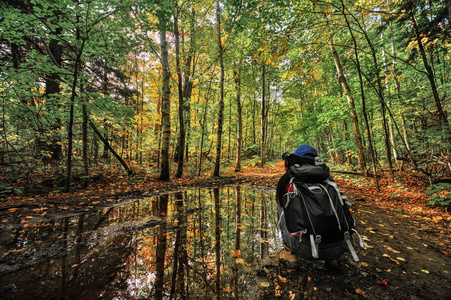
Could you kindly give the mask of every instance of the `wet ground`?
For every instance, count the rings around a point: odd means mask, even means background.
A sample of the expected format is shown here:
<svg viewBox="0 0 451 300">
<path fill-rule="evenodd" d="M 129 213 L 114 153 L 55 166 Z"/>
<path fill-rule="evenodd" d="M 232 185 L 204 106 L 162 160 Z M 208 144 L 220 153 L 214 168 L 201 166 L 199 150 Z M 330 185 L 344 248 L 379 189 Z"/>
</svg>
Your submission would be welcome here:
<svg viewBox="0 0 451 300">
<path fill-rule="evenodd" d="M 152 297 L 157 298 L 203 298 L 215 295 L 240 295 L 240 299 L 254 299 L 259 290 L 258 277 L 255 270 L 259 268 L 260 259 L 275 251 L 277 246 L 273 204 L 274 192 L 239 186 L 216 189 L 198 189 L 134 201 L 99 212 L 66 217 L 42 223 L 6 229 L 1 232 L 0 253 L 0 299 L 135 299 Z"/>
<path fill-rule="evenodd" d="M 24 222 L 19 226 L 3 226 L 0 231 L 0 299 L 7 299 L 179 299 L 183 298 L 198 299 L 401 299 L 451 299 L 450 270 L 450 220 L 382 206 L 349 191 L 344 191 L 352 201 L 358 229 L 367 244 L 368 250 L 358 252 L 361 261 L 355 263 L 347 253 L 340 262 L 338 268 L 328 269 L 320 262 L 301 262 L 300 270 L 290 270 L 278 263 L 277 252 L 281 247 L 276 226 L 274 191 L 258 189 L 248 186 L 196 189 L 133 201 L 96 212 L 69 215 L 44 222 Z"/>
</svg>

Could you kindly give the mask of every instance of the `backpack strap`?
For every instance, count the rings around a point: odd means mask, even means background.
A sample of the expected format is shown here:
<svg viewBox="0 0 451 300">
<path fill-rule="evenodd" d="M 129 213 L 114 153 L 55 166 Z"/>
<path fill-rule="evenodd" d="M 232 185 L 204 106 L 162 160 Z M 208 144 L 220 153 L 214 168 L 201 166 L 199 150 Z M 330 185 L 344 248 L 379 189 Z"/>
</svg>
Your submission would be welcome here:
<svg viewBox="0 0 451 300">
<path fill-rule="evenodd" d="M 321 235 L 316 235 L 315 237 L 312 233 L 310 236 L 310 241 L 311 247 L 312 257 L 317 259 L 319 256 L 319 245 L 321 242 Z"/>
<path fill-rule="evenodd" d="M 325 182 L 333 187 L 336 191 L 338 195 L 342 206 L 344 205 L 344 203 L 348 204 L 350 206 L 351 203 L 346 200 L 348 200 L 346 196 L 342 195 L 342 194 L 339 190 L 337 184 L 332 180 L 329 179 L 325 180 Z"/>
<path fill-rule="evenodd" d="M 351 237 L 351 235 L 349 231 L 346 231 L 344 234 L 345 241 L 348 247 L 349 251 L 350 251 L 353 258 L 355 262 L 359 261 L 359 259 L 354 248 L 352 244 Z"/>
<path fill-rule="evenodd" d="M 358 235 L 359 239 L 359 244 L 362 249 L 366 250 L 367 248 L 364 244 L 363 239 L 359 233 L 358 233 L 356 229 L 353 228 L 352 231 L 356 233 Z"/>
</svg>

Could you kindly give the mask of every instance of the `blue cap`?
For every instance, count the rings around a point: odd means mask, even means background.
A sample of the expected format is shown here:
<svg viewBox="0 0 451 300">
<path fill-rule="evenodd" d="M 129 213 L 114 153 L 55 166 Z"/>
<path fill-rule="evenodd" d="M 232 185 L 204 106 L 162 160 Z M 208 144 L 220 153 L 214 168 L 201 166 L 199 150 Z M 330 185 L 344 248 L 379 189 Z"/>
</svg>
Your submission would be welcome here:
<svg viewBox="0 0 451 300">
<path fill-rule="evenodd" d="M 317 151 L 312 147 L 308 145 L 301 145 L 297 147 L 293 154 L 299 157 L 308 159 L 315 160 L 315 157 L 317 157 Z"/>
</svg>

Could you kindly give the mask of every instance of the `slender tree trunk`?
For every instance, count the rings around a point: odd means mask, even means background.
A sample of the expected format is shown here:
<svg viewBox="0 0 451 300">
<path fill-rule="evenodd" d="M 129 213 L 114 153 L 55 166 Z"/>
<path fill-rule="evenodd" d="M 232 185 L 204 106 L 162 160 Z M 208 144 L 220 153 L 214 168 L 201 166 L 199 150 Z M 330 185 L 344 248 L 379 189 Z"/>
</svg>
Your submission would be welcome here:
<svg viewBox="0 0 451 300">
<path fill-rule="evenodd" d="M 81 63 L 81 55 L 82 55 L 85 43 L 85 39 L 83 39 L 81 45 L 76 54 L 71 92 L 70 105 L 69 117 L 68 132 L 68 142 L 67 163 L 66 167 L 67 171 L 65 181 L 65 185 L 64 192 L 70 192 L 70 188 L 72 163 L 73 133 L 74 113 L 75 98 L 76 96 L 76 88 L 78 81 L 78 76 L 79 70 Z M 76 30 L 76 39 L 80 41 L 80 30 L 78 27 Z M 78 15 L 76 19 L 79 19 Z"/>
<path fill-rule="evenodd" d="M 357 148 L 358 160 L 358 170 L 366 170 L 366 163 L 361 135 L 360 132 L 359 123 L 354 100 L 350 89 L 347 83 L 339 58 L 338 54 L 331 41 L 329 45 L 331 50 L 332 56 L 334 60 L 338 76 L 339 83 L 342 85 L 343 92 L 347 99 L 351 110 L 351 117 L 354 131 L 354 135 Z"/>
<path fill-rule="evenodd" d="M 241 80 L 242 58 L 241 54 L 240 57 L 237 69 L 235 69 L 234 74 L 236 94 L 237 114 L 237 138 L 236 142 L 237 144 L 236 157 L 236 161 L 235 172 L 241 171 L 242 154 L 243 132 L 242 114 L 241 93 Z"/>
<path fill-rule="evenodd" d="M 169 153 L 170 133 L 171 135 L 170 122 L 170 75 L 168 57 L 168 51 L 166 37 L 166 32 L 163 28 L 160 31 L 161 61 L 162 67 L 162 103 L 162 118 L 161 122 L 162 126 L 162 136 L 161 159 L 161 170 L 159 180 L 164 181 L 168 181 L 170 178 Z"/>
<path fill-rule="evenodd" d="M 398 77 L 397 66 L 396 53 L 393 38 L 391 34 L 390 39 L 390 43 L 392 58 L 392 66 L 393 70 L 396 95 L 398 100 L 398 103 L 401 104 L 401 90 L 400 83 Z M 404 112 L 401 112 L 401 118 L 403 134 L 403 139 L 407 149 L 410 153 L 410 148 L 411 150 L 409 139 L 408 140 L 407 128 L 405 120 Z M 392 29 L 392 24 L 390 21 L 389 25 L 390 33 Z"/>
<path fill-rule="evenodd" d="M 186 130 L 185 161 L 188 162 L 189 156 L 189 149 L 191 117 L 190 111 L 191 107 L 191 100 L 193 85 L 193 77 L 195 73 L 195 68 L 196 66 L 194 61 L 195 49 L 194 50 L 195 42 L 195 11 L 196 10 L 192 9 L 192 16 L 190 26 L 191 27 L 190 32 L 191 37 L 190 40 L 190 45 L 188 53 L 186 60 L 183 93 L 185 107 L 184 108 L 186 120 Z"/>
<path fill-rule="evenodd" d="M 104 144 L 105 149 L 109 150 L 114 156 L 121 164 L 124 168 L 127 171 L 128 175 L 133 175 L 133 171 L 130 169 L 126 163 L 118 153 L 113 149 L 108 140 L 104 137 L 103 137 L 94 124 L 95 123 L 89 122 L 89 124 L 94 131 L 94 132 L 101 140 Z"/>
<path fill-rule="evenodd" d="M 179 178 L 183 175 L 184 159 L 185 139 L 186 135 L 185 126 L 184 116 L 185 106 L 182 85 L 183 87 L 182 76 L 180 66 L 180 54 L 179 47 L 180 43 L 179 39 L 178 18 L 178 8 L 176 8 L 177 12 L 174 16 L 174 29 L 175 39 L 176 61 L 176 69 L 178 80 L 178 85 L 179 107 L 179 136 L 177 148 L 178 160 L 178 167 L 176 172 L 175 177 Z"/>
<path fill-rule="evenodd" d="M 445 113 L 443 110 L 439 96 L 432 68 L 429 64 L 427 58 L 423 44 L 421 35 L 418 29 L 418 27 L 412 12 L 410 22 L 413 27 L 415 33 L 423 63 L 426 70 L 428 79 L 430 83 L 431 88 L 437 109 L 439 117 L 443 125 L 447 125 L 448 121 Z"/>
<path fill-rule="evenodd" d="M 53 114 L 54 116 L 59 116 L 58 108 L 61 106 L 56 98 L 61 92 L 60 85 L 60 76 L 56 71 L 49 74 L 45 79 L 45 95 L 47 99 L 49 114 Z M 44 144 L 49 152 L 53 161 L 59 161 L 62 157 L 62 146 L 60 134 L 61 126 L 61 119 L 58 117 L 50 125 L 50 143 L 46 142 Z M 55 67 L 61 67 L 62 63 L 62 57 L 63 47 L 61 43 L 59 43 L 57 39 L 51 39 L 48 45 L 48 53 Z M 52 33 L 53 35 L 58 36 L 63 33 L 63 28 L 57 27 Z M 58 21 L 61 12 L 55 10 L 54 14 Z"/>
<path fill-rule="evenodd" d="M 262 62 L 261 72 L 262 82 L 262 88 L 261 109 L 261 145 L 260 150 L 261 162 L 260 167 L 263 168 L 265 163 L 265 152 L 266 132 L 266 117 L 265 119 L 266 111 L 266 101 L 265 97 L 266 91 L 265 85 L 266 81 L 266 75 L 265 62 Z"/>
<path fill-rule="evenodd" d="M 223 48 L 221 38 L 221 29 L 220 6 L 220 1 L 216 0 L 216 10 L 217 32 L 218 52 L 220 67 L 220 96 L 219 103 L 218 122 L 217 137 L 216 158 L 214 172 L 213 176 L 218 177 L 220 173 L 221 154 L 222 138 L 222 134 L 224 118 L 223 114 L 224 110 L 224 73 L 223 52 Z"/>
<path fill-rule="evenodd" d="M 86 176 L 89 174 L 89 170 L 88 149 L 88 137 L 87 139 L 88 133 L 88 116 L 86 106 L 84 103 L 82 106 L 83 121 L 82 119 L 82 145 L 83 149 L 82 151 L 84 172 Z"/>
<path fill-rule="evenodd" d="M 384 80 L 385 86 L 387 93 L 386 103 L 389 109 L 391 109 L 391 101 L 390 84 L 388 78 L 388 69 L 387 64 L 386 51 L 383 43 L 381 49 L 381 50 L 384 68 Z M 391 146 L 393 154 L 396 163 L 398 156 L 395 137 L 394 133 L 393 122 L 396 121 L 392 119 L 391 115 L 390 114 L 388 121 L 388 125 L 390 141 Z M 383 34 L 381 34 L 381 39 L 383 42 Z"/>
<path fill-rule="evenodd" d="M 366 103 L 363 83 L 362 74 L 360 66 L 360 62 L 358 54 L 357 42 L 356 41 L 350 25 L 343 8 L 343 14 L 353 41 L 355 58 L 356 59 L 355 64 L 358 71 L 362 103 L 362 109 L 366 127 L 367 129 L 368 142 L 372 158 L 372 164 L 375 181 L 377 193 L 380 191 L 377 174 L 376 163 L 376 155 L 375 151 L 373 147 L 372 136 L 368 120 L 368 117 L 366 109 Z M 344 5 L 342 1 L 343 7 Z"/>
<path fill-rule="evenodd" d="M 380 101 L 382 118 L 381 117 L 382 122 L 383 134 L 384 139 L 386 156 L 389 167 L 389 172 L 391 177 L 393 177 L 393 169 L 391 156 L 389 135 L 388 130 L 386 119 L 386 111 L 385 102 L 382 83 L 380 77 L 380 68 L 377 60 L 376 53 L 375 49 L 371 40 L 367 34 L 365 28 L 363 28 L 358 19 L 348 10 L 350 16 L 355 20 L 355 22 L 360 29 L 364 36 L 370 49 L 373 61 L 375 72 L 372 77 L 376 78 L 376 82 L 375 86 L 376 92 Z M 342 6 L 342 12 L 345 19 L 350 32 L 352 31 L 351 26 L 348 20 L 345 6 L 343 0 L 341 0 Z M 353 36 L 354 41 L 355 43 L 355 39 Z"/>
</svg>

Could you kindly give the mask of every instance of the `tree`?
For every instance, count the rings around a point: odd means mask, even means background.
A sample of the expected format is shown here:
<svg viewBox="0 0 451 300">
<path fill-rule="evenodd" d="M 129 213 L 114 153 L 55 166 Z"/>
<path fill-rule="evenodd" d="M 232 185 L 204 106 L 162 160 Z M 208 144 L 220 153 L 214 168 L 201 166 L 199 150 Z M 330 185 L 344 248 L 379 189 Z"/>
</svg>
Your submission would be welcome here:
<svg viewBox="0 0 451 300">
<path fill-rule="evenodd" d="M 161 121 L 162 127 L 161 167 L 161 169 L 159 180 L 168 181 L 170 177 L 169 156 L 169 143 L 171 131 L 170 124 L 170 75 L 168 57 L 168 51 L 166 37 L 166 31 L 163 27 L 160 30 L 161 62 L 162 68 L 162 95 L 161 99 L 162 105 Z"/>
<path fill-rule="evenodd" d="M 224 71 L 223 52 L 223 48 L 221 38 L 221 22 L 220 5 L 220 1 L 216 0 L 216 16 L 217 36 L 218 52 L 220 71 L 219 109 L 218 115 L 217 130 L 217 136 L 216 155 L 215 166 L 213 176 L 217 177 L 219 176 L 221 160 L 222 133 L 223 127 L 224 118 L 223 114 L 224 110 Z"/>
</svg>

